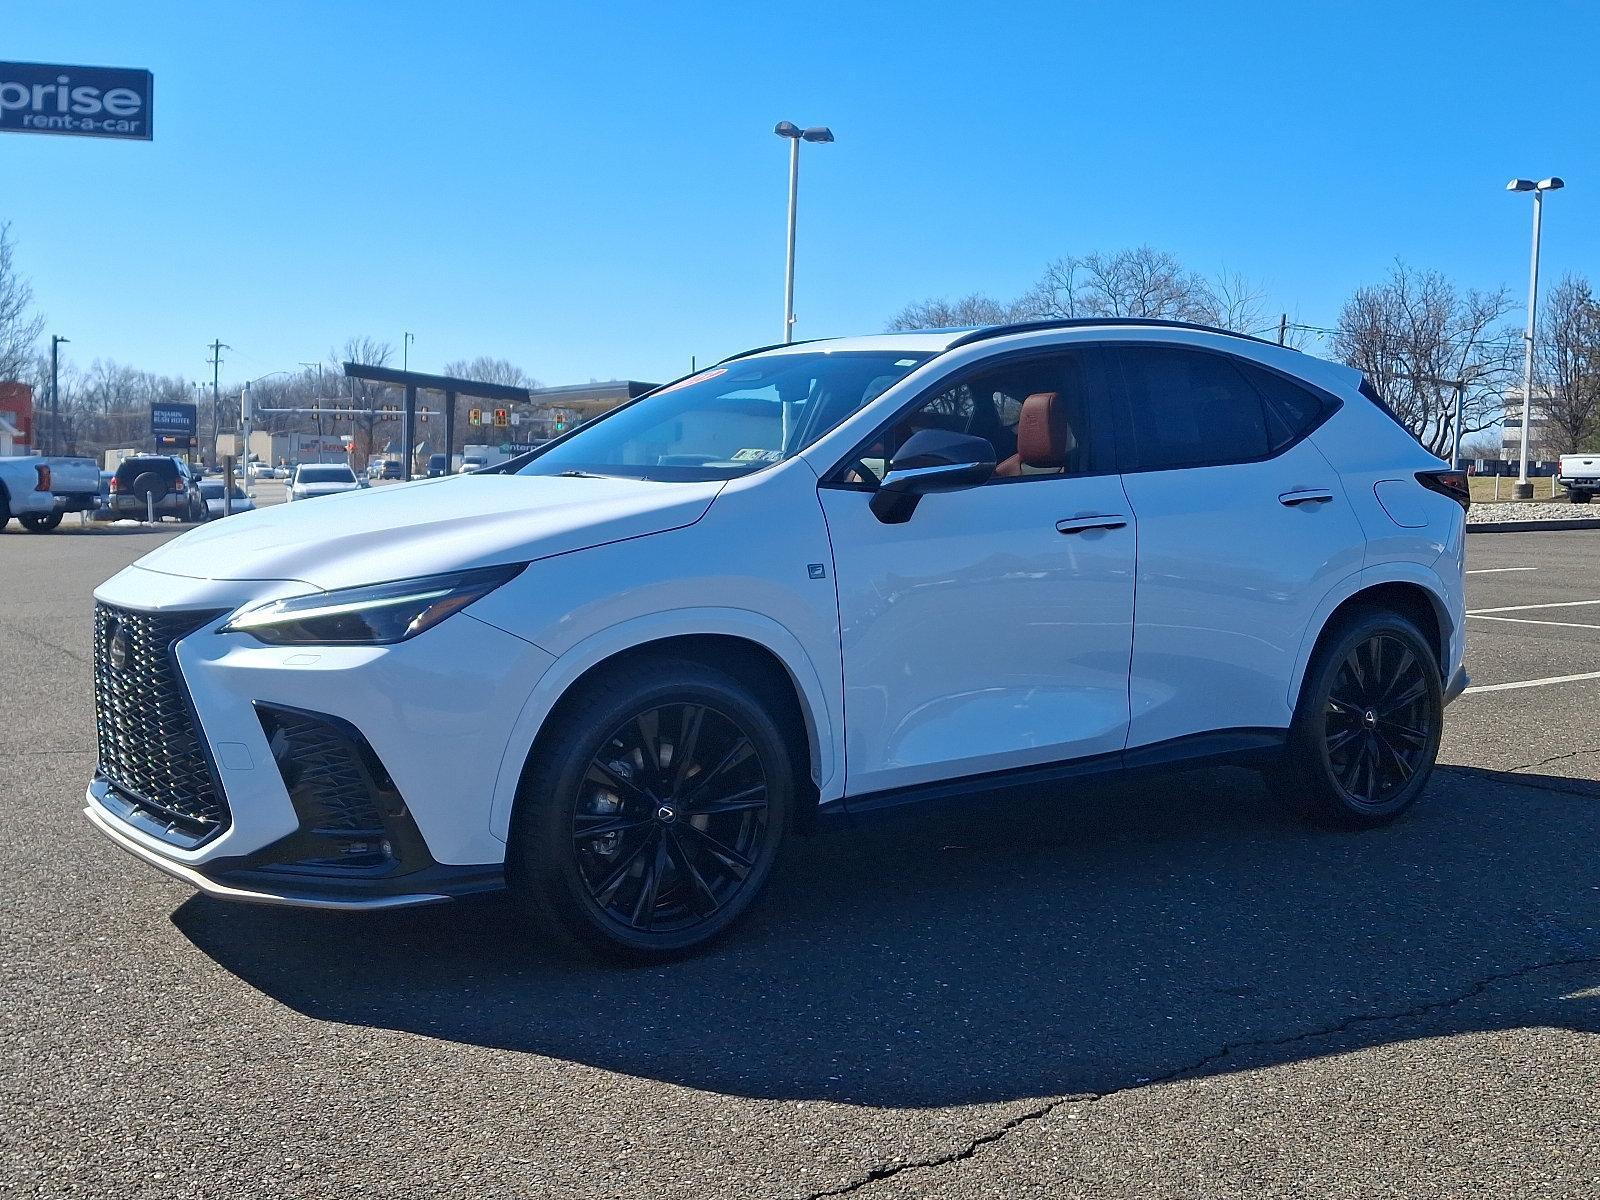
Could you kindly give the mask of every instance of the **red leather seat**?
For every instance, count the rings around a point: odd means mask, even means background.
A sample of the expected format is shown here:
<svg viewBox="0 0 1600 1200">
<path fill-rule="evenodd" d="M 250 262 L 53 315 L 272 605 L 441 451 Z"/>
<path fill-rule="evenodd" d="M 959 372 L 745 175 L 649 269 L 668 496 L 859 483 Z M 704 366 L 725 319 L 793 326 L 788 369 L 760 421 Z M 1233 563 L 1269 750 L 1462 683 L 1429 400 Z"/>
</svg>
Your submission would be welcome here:
<svg viewBox="0 0 1600 1200">
<path fill-rule="evenodd" d="M 1057 391 L 1031 394 L 1023 402 L 1017 426 L 1017 453 L 1003 461 L 996 468 L 996 477 L 1014 477 L 1022 475 L 1024 467 L 1047 471 L 1063 469 L 1076 446 L 1075 436 L 1067 418 L 1066 407 Z"/>
</svg>

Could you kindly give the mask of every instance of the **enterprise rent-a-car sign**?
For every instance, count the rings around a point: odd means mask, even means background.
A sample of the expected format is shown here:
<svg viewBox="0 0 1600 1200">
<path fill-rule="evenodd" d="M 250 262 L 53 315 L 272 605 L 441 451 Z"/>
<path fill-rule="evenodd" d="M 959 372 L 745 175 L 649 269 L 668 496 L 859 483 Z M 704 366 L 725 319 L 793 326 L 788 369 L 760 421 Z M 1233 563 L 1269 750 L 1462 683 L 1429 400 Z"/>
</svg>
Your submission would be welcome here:
<svg viewBox="0 0 1600 1200">
<path fill-rule="evenodd" d="M 152 140 L 153 77 L 148 70 L 25 63 L 0 62 L 0 132 L 22 132 L 142 140 Z"/>
</svg>

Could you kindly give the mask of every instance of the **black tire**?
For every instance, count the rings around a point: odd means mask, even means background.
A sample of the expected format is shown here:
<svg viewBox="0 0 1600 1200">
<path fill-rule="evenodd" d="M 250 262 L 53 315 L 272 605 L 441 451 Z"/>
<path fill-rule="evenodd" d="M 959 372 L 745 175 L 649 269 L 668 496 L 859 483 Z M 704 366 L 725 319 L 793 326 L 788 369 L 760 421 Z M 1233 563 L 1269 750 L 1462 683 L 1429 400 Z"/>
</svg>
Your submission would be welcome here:
<svg viewBox="0 0 1600 1200">
<path fill-rule="evenodd" d="M 0 533 L 4 532 L 9 522 L 10 517 L 9 498 L 8 494 L 4 488 L 0 488 Z"/>
<path fill-rule="evenodd" d="M 62 520 L 62 512 L 53 512 L 49 514 L 26 514 L 19 517 L 19 521 L 26 530 L 33 533 L 47 533 L 52 531 L 60 525 Z"/>
<path fill-rule="evenodd" d="M 507 878 L 515 903 L 557 946 L 635 962 L 661 961 L 703 948 L 731 928 L 756 900 L 773 868 L 794 810 L 797 782 L 795 761 L 769 701 L 738 679 L 700 662 L 665 658 L 598 675 L 557 708 L 525 774 L 508 844 Z"/>
<path fill-rule="evenodd" d="M 1392 821 L 1412 805 L 1425 787 L 1437 757 L 1443 721 L 1444 695 L 1436 653 L 1412 622 L 1395 613 L 1361 609 L 1328 631 L 1311 662 L 1292 724 L 1284 762 L 1275 782 L 1315 820 L 1350 827 L 1372 827 Z"/>
<path fill-rule="evenodd" d="M 1570 493 L 1570 501 L 1575 504 L 1586 504 L 1591 501 L 1593 493 L 1586 491 L 1574 491 Z"/>
</svg>

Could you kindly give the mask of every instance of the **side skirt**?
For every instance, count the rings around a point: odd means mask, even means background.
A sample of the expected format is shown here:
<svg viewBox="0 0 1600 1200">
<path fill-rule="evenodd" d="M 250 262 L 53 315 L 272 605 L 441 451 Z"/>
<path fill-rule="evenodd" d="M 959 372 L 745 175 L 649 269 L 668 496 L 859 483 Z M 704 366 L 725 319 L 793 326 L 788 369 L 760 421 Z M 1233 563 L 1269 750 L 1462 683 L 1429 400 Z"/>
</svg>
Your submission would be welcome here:
<svg viewBox="0 0 1600 1200">
<path fill-rule="evenodd" d="M 978 798 L 1009 799 L 1015 794 L 1046 786 L 1215 765 L 1266 766 L 1282 755 L 1287 741 L 1287 729 L 1245 728 L 1195 734 L 1113 753 L 932 782 L 846 797 L 823 804 L 817 811 L 819 827 L 890 817 L 925 810 L 925 806 L 969 802 Z"/>
</svg>

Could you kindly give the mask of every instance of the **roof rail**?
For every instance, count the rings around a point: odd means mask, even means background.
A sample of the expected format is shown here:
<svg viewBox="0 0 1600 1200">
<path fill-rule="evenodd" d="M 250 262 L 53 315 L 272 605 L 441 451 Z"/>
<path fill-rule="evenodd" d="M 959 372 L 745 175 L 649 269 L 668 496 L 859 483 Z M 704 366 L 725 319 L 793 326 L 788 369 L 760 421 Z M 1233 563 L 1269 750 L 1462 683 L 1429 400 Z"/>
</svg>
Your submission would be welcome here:
<svg viewBox="0 0 1600 1200">
<path fill-rule="evenodd" d="M 1253 335 L 1194 322 L 1157 318 L 1121 317 L 1093 317 L 1089 318 L 1054 318 L 987 326 L 969 332 L 949 343 L 946 352 L 969 344 L 1002 336 L 1039 331 L 1105 326 L 1150 327 L 1199 331 L 1243 339 L 1267 345 L 1277 345 Z"/>
</svg>

